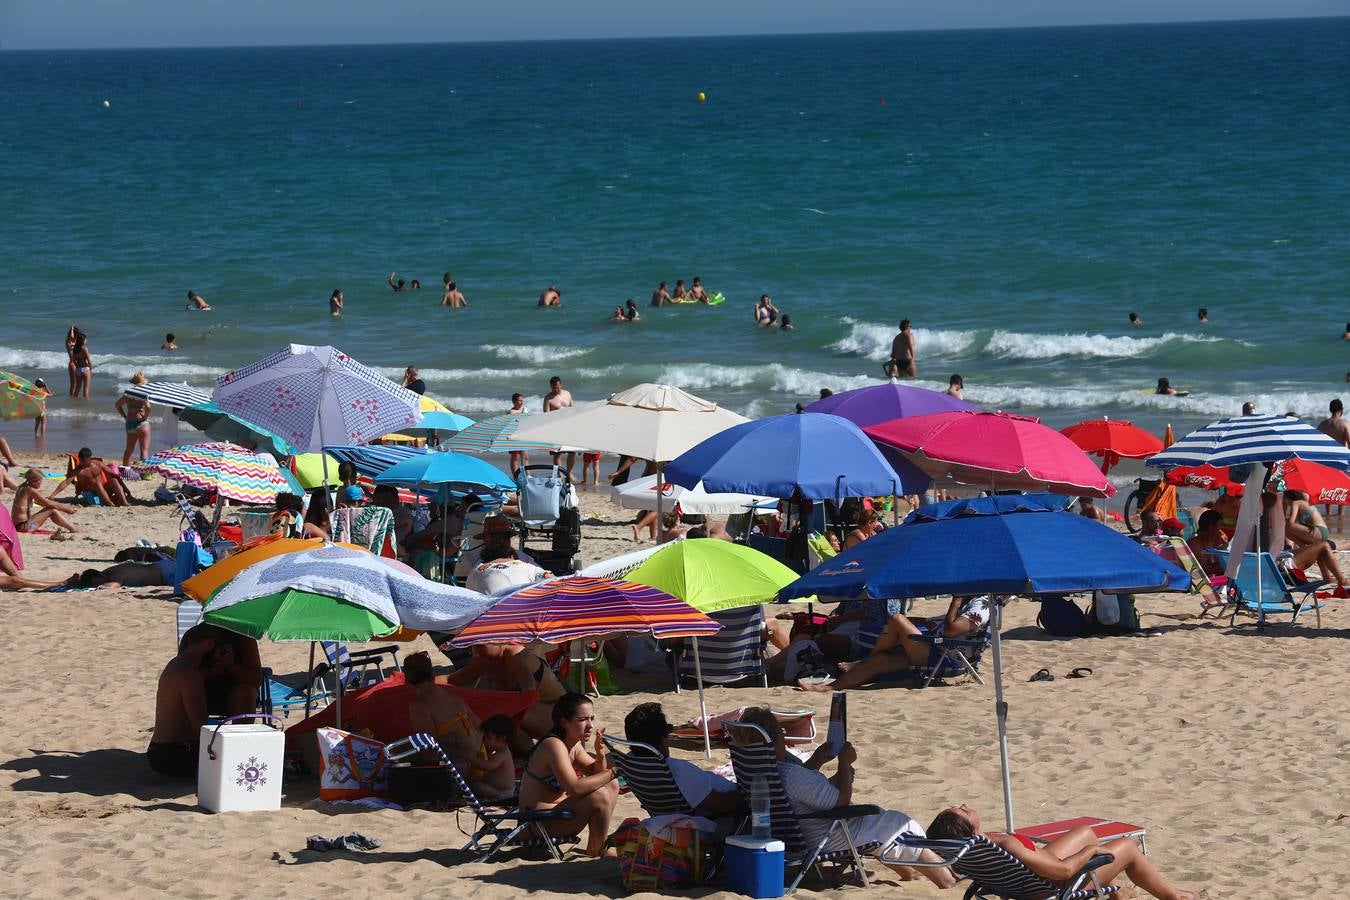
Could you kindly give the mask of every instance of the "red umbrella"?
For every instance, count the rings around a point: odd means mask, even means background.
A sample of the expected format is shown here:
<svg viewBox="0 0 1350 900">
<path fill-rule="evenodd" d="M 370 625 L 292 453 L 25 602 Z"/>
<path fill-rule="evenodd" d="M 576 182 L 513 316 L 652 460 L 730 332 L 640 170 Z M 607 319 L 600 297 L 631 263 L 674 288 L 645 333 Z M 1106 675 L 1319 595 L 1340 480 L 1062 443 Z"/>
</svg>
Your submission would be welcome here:
<svg viewBox="0 0 1350 900">
<path fill-rule="evenodd" d="M 1164 477 L 1167 484 L 1184 487 L 1191 487 L 1216 491 L 1223 488 L 1229 493 L 1240 496 L 1243 491 L 1243 483 L 1231 480 L 1228 467 L 1204 466 L 1183 466 L 1167 470 Z"/>
<path fill-rule="evenodd" d="M 1350 474 L 1315 462 L 1292 457 L 1275 464 L 1272 473 L 1272 481 L 1283 479 L 1285 490 L 1298 490 L 1307 494 L 1311 503 L 1350 505 Z M 1168 484 L 1212 490 L 1225 489 L 1228 493 L 1239 496 L 1243 493 L 1243 484 L 1232 480 L 1228 467 L 1204 466 L 1180 467 L 1169 470 L 1165 477 Z"/>
<path fill-rule="evenodd" d="M 875 441 L 897 448 L 927 473 L 940 477 L 949 475 L 957 481 L 1000 489 L 1039 490 L 1068 495 L 1110 497 L 1116 490 L 1083 450 L 1062 434 L 1042 424 L 1039 419 L 1000 412 L 958 411 L 895 420 L 862 429 Z"/>
<path fill-rule="evenodd" d="M 1162 441 L 1151 433 L 1126 421 L 1117 421 L 1104 418 L 1084 421 L 1066 428 L 1061 432 L 1085 452 L 1101 457 L 1103 473 L 1108 472 L 1121 458 L 1142 459 L 1150 457 L 1165 448 Z"/>
</svg>

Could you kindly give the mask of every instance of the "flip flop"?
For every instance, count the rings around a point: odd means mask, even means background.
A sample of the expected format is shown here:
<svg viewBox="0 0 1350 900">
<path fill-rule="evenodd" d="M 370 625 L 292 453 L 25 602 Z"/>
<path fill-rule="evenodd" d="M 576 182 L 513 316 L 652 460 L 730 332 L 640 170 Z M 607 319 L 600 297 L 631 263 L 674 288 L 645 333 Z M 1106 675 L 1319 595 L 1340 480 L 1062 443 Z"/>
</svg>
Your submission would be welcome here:
<svg viewBox="0 0 1350 900">
<path fill-rule="evenodd" d="M 1089 667 L 1077 667 L 1067 673 L 1066 677 L 1076 679 L 1081 678 L 1085 678 L 1093 674 L 1093 669 Z"/>
<path fill-rule="evenodd" d="M 1046 668 L 1042 668 L 1035 673 L 1029 680 L 1029 682 L 1044 682 L 1053 681 L 1055 676 Z"/>
</svg>

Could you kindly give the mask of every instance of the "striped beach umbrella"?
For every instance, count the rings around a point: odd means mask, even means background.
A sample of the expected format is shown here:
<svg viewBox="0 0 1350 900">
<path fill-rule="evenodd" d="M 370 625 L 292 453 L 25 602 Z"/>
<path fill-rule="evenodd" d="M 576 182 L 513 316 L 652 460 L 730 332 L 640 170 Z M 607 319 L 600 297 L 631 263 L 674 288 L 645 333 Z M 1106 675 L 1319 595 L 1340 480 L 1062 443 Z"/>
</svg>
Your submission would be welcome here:
<svg viewBox="0 0 1350 900">
<path fill-rule="evenodd" d="M 600 578 L 570 577 L 529 585 L 508 595 L 468 625 L 452 642 L 455 647 L 489 643 L 525 643 L 536 639 L 558 645 L 577 638 L 632 632 L 650 633 L 658 639 L 712 634 L 720 629 L 721 625 L 688 604 L 661 590 L 627 581 Z"/>
<path fill-rule="evenodd" d="M 196 388 L 181 382 L 151 382 L 141 385 L 131 385 L 124 390 L 124 394 L 157 403 L 176 410 L 180 410 L 210 402 L 211 396 L 209 392 Z"/>
<path fill-rule="evenodd" d="M 523 452 L 555 449 L 557 444 L 548 442 L 515 440 L 512 436 L 521 422 L 521 417 L 513 414 L 500 414 L 475 423 L 461 431 L 444 444 L 449 450 L 466 453 L 509 452 Z"/>
<path fill-rule="evenodd" d="M 288 482 L 282 475 L 275 461 L 267 455 L 255 453 L 237 445 L 226 443 L 205 443 L 177 447 L 149 457 L 139 467 L 203 490 L 214 490 L 221 497 L 249 503 L 264 504 L 273 502 L 277 494 L 289 490 Z"/>
<path fill-rule="evenodd" d="M 0 420 L 34 418 L 45 413 L 45 402 L 50 393 L 38 387 L 28 380 L 10 372 L 0 372 Z"/>
<path fill-rule="evenodd" d="M 212 401 L 177 410 L 179 420 L 201 431 L 209 437 L 219 441 L 250 446 L 277 456 L 291 456 L 294 449 L 282 438 L 241 418 L 225 413 Z"/>
<path fill-rule="evenodd" d="M 1298 419 L 1279 415 L 1251 415 L 1220 419 L 1193 432 L 1146 461 L 1148 466 L 1166 469 L 1182 466 L 1226 466 L 1272 462 L 1297 457 L 1344 470 L 1350 469 L 1350 449 Z"/>
</svg>

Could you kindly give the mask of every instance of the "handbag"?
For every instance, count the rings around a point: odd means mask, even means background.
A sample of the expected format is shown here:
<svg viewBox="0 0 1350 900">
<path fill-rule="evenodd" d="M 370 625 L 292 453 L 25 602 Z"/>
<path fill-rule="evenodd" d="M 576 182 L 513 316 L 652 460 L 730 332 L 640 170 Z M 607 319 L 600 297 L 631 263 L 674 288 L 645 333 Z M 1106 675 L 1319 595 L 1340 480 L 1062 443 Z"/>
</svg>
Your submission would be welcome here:
<svg viewBox="0 0 1350 900">
<path fill-rule="evenodd" d="M 657 891 L 668 888 L 685 888 L 701 883 L 704 872 L 704 857 L 701 834 L 695 826 L 673 825 L 663 830 L 667 837 L 656 836 L 634 817 L 624 820 L 610 840 L 617 849 L 622 884 L 630 891 Z"/>
<path fill-rule="evenodd" d="M 319 799 L 324 801 L 347 800 L 389 795 L 388 764 L 383 742 L 330 727 L 321 727 L 316 730 L 319 751 L 320 777 Z"/>
</svg>

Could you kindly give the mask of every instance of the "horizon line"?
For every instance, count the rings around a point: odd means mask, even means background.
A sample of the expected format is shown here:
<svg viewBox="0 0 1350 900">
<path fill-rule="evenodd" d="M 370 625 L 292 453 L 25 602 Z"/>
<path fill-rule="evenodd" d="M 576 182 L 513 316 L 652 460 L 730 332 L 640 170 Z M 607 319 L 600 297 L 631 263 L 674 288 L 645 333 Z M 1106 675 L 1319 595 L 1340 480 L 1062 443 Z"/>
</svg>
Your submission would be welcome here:
<svg viewBox="0 0 1350 900">
<path fill-rule="evenodd" d="M 913 34 L 1070 29 L 1105 29 L 1131 26 L 1198 25 L 1304 21 L 1332 21 L 1350 18 L 1349 14 L 1328 16 L 1295 15 L 1254 18 L 1230 18 L 1124 21 L 1064 24 L 922 27 L 868 31 L 855 30 L 764 32 L 728 32 L 713 34 L 646 34 L 553 38 L 491 38 L 449 41 L 429 41 L 417 40 L 376 42 L 217 44 L 162 44 L 131 46 L 55 46 L 7 48 L 0 41 L 0 53 L 35 53 L 57 51 L 133 51 L 146 50 L 259 49 L 424 46 L 452 46 L 529 43 L 533 44 L 620 41 L 711 39 L 746 37 L 796 37 Z"/>
</svg>

